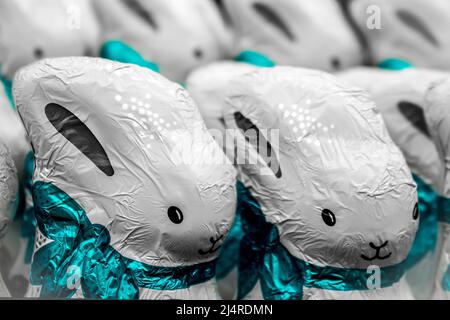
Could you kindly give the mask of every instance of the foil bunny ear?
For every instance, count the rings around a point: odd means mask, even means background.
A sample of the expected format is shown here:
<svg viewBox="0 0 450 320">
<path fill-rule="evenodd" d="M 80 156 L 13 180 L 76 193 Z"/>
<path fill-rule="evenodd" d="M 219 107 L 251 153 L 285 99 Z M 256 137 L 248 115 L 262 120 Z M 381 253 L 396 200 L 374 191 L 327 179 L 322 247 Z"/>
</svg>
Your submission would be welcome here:
<svg viewBox="0 0 450 320">
<path fill-rule="evenodd" d="M 449 92 L 450 86 L 450 79 L 446 78 L 433 84 L 427 94 L 426 100 L 425 111 L 427 122 L 429 125 L 429 130 L 436 144 L 445 172 L 443 176 L 441 188 L 439 190 L 443 196 L 450 198 L 450 96 Z"/>
<path fill-rule="evenodd" d="M 425 3 L 419 0 L 378 0 L 374 1 L 364 0 L 355 0 L 348 3 L 348 9 L 354 23 L 357 27 L 358 31 L 363 37 L 368 46 L 371 62 L 374 66 L 390 58 L 406 60 L 418 67 L 442 68 L 449 69 L 450 65 L 447 58 L 450 51 L 450 42 L 445 31 L 450 27 L 450 4 L 444 0 L 433 0 Z"/>
<path fill-rule="evenodd" d="M 108 157 L 103 147 L 89 128 L 74 114 L 59 104 L 53 103 L 49 103 L 45 108 L 45 113 L 48 119 L 55 129 L 79 150 L 103 172 L 108 176 L 114 175 L 114 170 Z"/>
<path fill-rule="evenodd" d="M 357 39 L 347 22 L 340 7 L 336 1 L 322 1 L 315 3 L 304 1 L 281 0 L 276 3 L 266 0 L 246 0 L 242 1 L 234 0 L 225 0 L 224 5 L 235 29 L 236 35 L 237 51 L 257 51 L 269 57 L 277 64 L 308 67 L 332 71 L 358 64 L 362 59 L 362 52 Z M 327 42 L 331 45 L 322 45 Z M 328 27 L 331 22 L 333 27 Z"/>
</svg>

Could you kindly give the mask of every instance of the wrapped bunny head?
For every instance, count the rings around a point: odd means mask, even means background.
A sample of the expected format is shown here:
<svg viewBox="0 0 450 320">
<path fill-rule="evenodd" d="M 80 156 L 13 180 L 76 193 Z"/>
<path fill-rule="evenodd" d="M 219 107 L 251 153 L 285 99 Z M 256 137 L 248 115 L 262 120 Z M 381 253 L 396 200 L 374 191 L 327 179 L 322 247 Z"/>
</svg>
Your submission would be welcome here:
<svg viewBox="0 0 450 320">
<path fill-rule="evenodd" d="M 211 1 L 207 0 L 180 1 L 172 0 L 100 0 L 95 2 L 99 18 L 103 26 L 105 40 L 121 40 L 136 50 L 147 60 L 153 61 L 160 67 L 162 74 L 174 81 L 183 82 L 189 71 L 196 67 L 221 58 L 225 56 L 231 43 L 231 37 L 222 19 L 219 11 Z"/>
<path fill-rule="evenodd" d="M 449 105 L 450 97 L 449 91 L 450 85 L 450 77 L 445 77 L 444 79 L 434 82 L 426 95 L 425 113 L 430 133 L 436 144 L 441 162 L 444 169 L 444 173 L 442 176 L 442 180 L 440 192 L 445 197 L 450 198 L 450 115 L 450 109 Z"/>
<path fill-rule="evenodd" d="M 275 224 L 279 230 L 281 243 L 296 257 L 314 265 L 347 268 L 364 268 L 375 263 L 381 267 L 397 264 L 405 260 L 415 236 L 418 222 L 417 195 L 416 188 L 401 152 L 392 142 L 373 102 L 360 90 L 342 85 L 333 76 L 317 71 L 287 67 L 277 67 L 249 73 L 232 81 L 226 100 L 232 107 L 226 118 L 227 125 L 245 133 L 248 143 L 238 143 L 238 152 L 246 152 L 250 155 L 239 164 L 248 178 L 247 184 L 255 197 L 260 203 L 268 221 Z M 243 146 L 249 150 L 239 151 Z M 259 147 L 253 147 L 257 140 Z"/>
<path fill-rule="evenodd" d="M 0 130 L 3 144 L 10 150 L 9 153 L 15 164 L 17 170 L 20 177 L 23 175 L 23 170 L 26 156 L 30 149 L 30 148 L 23 125 L 17 113 L 13 108 L 6 94 L 2 85 L 0 83 Z"/>
<path fill-rule="evenodd" d="M 90 0 L 45 0 L 41 1 L 27 0 L 3 0 L 0 4 L 0 56 L 1 74 L 7 78 L 12 79 L 16 71 L 21 67 L 40 59 L 47 57 L 95 55 L 98 48 L 99 29 Z"/>
<path fill-rule="evenodd" d="M 2 143 L 0 143 L 0 239 L 4 236 L 6 229 L 14 214 L 17 208 L 18 194 L 18 181 L 17 172 L 12 158 L 8 148 Z"/>
<path fill-rule="evenodd" d="M 375 64 L 382 62 L 386 59 L 393 58 L 400 58 L 408 61 L 419 67 L 438 68 L 450 68 L 448 57 L 450 53 L 450 42 L 446 31 L 450 26 L 450 3 L 445 0 L 432 0 L 428 1 L 414 0 L 353 0 L 349 6 L 349 11 L 359 30 L 364 36 L 369 47 L 370 54 Z"/>
<path fill-rule="evenodd" d="M 105 227 L 109 233 L 111 246 L 123 256 L 146 264 L 169 267 L 210 261 L 217 257 L 219 248 L 232 222 L 235 208 L 235 170 L 208 132 L 195 105 L 185 90 L 148 69 L 101 59 L 85 58 L 60 58 L 37 63 L 21 70 L 15 80 L 14 91 L 17 106 L 31 140 L 36 159 L 34 181 L 36 195 L 36 184 L 50 184 L 61 190 L 80 206 L 91 223 Z M 45 230 L 38 216 L 39 228 Z M 35 204 L 43 202 L 35 196 Z"/>
<path fill-rule="evenodd" d="M 437 190 L 441 188 L 443 169 L 436 147 L 432 139 L 424 113 L 425 103 L 425 95 L 432 83 L 444 77 L 445 73 L 423 69 L 411 69 L 399 71 L 391 71 L 372 68 L 356 68 L 341 73 L 337 76 L 343 80 L 368 91 L 376 103 L 392 139 L 401 150 L 408 165 L 414 173 Z"/>
<path fill-rule="evenodd" d="M 189 76 L 186 82 L 188 90 L 198 105 L 201 114 L 207 127 L 213 134 L 216 130 L 219 137 L 214 134 L 219 144 L 223 145 L 224 134 L 226 129 L 223 116 L 228 106 L 225 102 L 226 98 L 226 91 L 231 80 L 235 77 L 254 70 L 257 68 L 249 64 L 229 61 L 222 61 L 201 67 L 193 71 Z"/>
<path fill-rule="evenodd" d="M 224 4 L 235 28 L 238 51 L 249 50 L 258 51 L 268 56 L 278 64 L 308 67 L 332 71 L 358 64 L 362 59 L 362 52 L 356 37 L 346 21 L 338 3 L 332 0 L 313 1 L 303 0 L 283 0 L 275 2 L 268 0 L 226 0 Z"/>
</svg>

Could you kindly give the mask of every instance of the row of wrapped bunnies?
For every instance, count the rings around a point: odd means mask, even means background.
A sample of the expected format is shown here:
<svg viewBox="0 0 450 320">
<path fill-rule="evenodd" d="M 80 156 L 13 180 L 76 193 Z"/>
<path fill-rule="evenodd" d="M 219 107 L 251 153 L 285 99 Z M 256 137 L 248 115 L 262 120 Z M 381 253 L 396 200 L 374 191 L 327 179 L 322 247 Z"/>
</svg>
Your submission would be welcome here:
<svg viewBox="0 0 450 320">
<path fill-rule="evenodd" d="M 0 298 L 175 299 L 255 299 L 278 300 L 338 299 L 450 299 L 450 87 L 450 42 L 445 35 L 450 19 L 450 3 L 446 0 L 279 0 L 0 0 L 0 245 Z"/>
</svg>

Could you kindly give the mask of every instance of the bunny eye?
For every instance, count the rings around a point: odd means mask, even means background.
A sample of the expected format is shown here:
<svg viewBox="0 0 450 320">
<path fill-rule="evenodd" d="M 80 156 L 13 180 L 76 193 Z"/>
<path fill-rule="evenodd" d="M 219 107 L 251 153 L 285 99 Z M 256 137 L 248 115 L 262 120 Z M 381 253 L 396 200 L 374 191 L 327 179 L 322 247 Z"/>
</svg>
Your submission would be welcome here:
<svg viewBox="0 0 450 320">
<path fill-rule="evenodd" d="M 416 128 L 426 136 L 431 138 L 431 136 L 425 119 L 425 115 L 423 109 L 419 106 L 413 103 L 405 101 L 401 101 L 398 105 L 398 108 L 404 117 Z"/>
<path fill-rule="evenodd" d="M 88 158 L 104 173 L 109 177 L 114 175 L 114 170 L 105 151 L 100 143 L 86 125 L 76 116 L 71 112 L 58 104 L 50 103 L 45 107 L 45 111 L 47 118 L 57 131 L 70 142 Z"/>
<path fill-rule="evenodd" d="M 341 62 L 339 58 L 335 57 L 334 56 L 331 60 L 331 65 L 333 69 L 338 70 L 341 68 Z"/>
<path fill-rule="evenodd" d="M 154 29 L 158 29 L 158 27 L 152 13 L 143 6 L 142 5 L 139 0 L 122 0 L 122 1 L 130 10 L 142 19 L 147 23 Z"/>
<path fill-rule="evenodd" d="M 417 220 L 419 217 L 419 209 L 418 204 L 417 202 L 413 210 L 413 220 Z"/>
<path fill-rule="evenodd" d="M 406 25 L 413 29 L 434 46 L 437 47 L 439 46 L 438 40 L 436 38 L 426 25 L 425 22 L 411 12 L 404 10 L 398 10 L 397 13 L 398 18 Z"/>
<path fill-rule="evenodd" d="M 193 54 L 195 58 L 199 60 L 203 58 L 204 54 L 202 50 L 200 48 L 196 48 L 195 50 L 194 48 Z"/>
<path fill-rule="evenodd" d="M 170 206 L 167 212 L 168 214 L 168 216 L 172 223 L 176 224 L 180 224 L 182 223 L 184 218 L 183 215 L 182 211 L 178 208 L 174 206 Z"/>
<path fill-rule="evenodd" d="M 247 118 L 240 112 L 236 112 L 234 116 L 236 124 L 241 130 L 245 136 L 246 140 L 255 147 L 259 155 L 263 158 L 267 165 L 272 171 L 279 180 L 282 176 L 282 173 L 280 165 L 274 150 L 269 142 L 265 138 L 256 125 L 255 125 Z M 261 147 L 265 148 L 265 150 L 261 150 L 260 146 Z"/>
<path fill-rule="evenodd" d="M 34 49 L 33 54 L 36 59 L 42 59 L 44 57 L 44 53 L 42 49 L 38 47 Z"/>
<path fill-rule="evenodd" d="M 327 225 L 331 227 L 335 225 L 336 223 L 336 218 L 334 214 L 331 210 L 327 209 L 324 209 L 322 212 L 322 218 L 326 225 Z"/>
<path fill-rule="evenodd" d="M 271 8 L 265 4 L 256 2 L 258 3 L 253 3 L 253 9 L 264 19 L 282 32 L 282 34 L 286 36 L 289 40 L 294 41 L 295 41 L 295 38 L 293 34 L 286 24 L 278 14 Z"/>
</svg>

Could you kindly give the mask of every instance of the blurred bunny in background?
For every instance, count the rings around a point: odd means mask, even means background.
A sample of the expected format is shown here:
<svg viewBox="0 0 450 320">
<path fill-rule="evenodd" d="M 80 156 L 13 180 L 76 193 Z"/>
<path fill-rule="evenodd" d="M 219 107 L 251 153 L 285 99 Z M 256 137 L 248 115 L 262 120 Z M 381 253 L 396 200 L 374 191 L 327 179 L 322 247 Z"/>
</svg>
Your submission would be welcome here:
<svg viewBox="0 0 450 320">
<path fill-rule="evenodd" d="M 20 191 L 20 205 L 15 219 L 1 244 L 1 263 L 8 266 L 2 271 L 6 273 L 4 279 L 10 287 L 10 293 L 15 297 L 20 297 L 24 295 L 28 285 L 29 269 L 34 242 L 35 224 L 30 190 L 26 188 L 30 186 L 33 167 L 33 157 L 30 146 L 25 138 L 25 132 L 13 105 L 11 90 L 12 80 L 17 71 L 28 64 L 47 57 L 76 56 L 95 56 L 99 50 L 99 43 L 100 29 L 93 9 L 91 0 L 45 0 L 41 1 L 27 0 L 1 0 L 0 5 L 0 75 L 6 94 L 10 100 L 11 106 L 2 103 L 3 121 L 9 119 L 7 126 L 1 127 L 9 133 L 3 136 L 10 140 L 6 143 L 12 146 L 12 154 L 16 163 L 21 186 Z"/>
<path fill-rule="evenodd" d="M 450 27 L 450 3 L 446 0 L 430 0 L 426 1 L 418 0 L 340 0 L 344 5 L 356 32 L 367 46 L 370 65 L 378 65 L 388 59 L 396 58 L 408 61 L 417 67 L 445 69 L 450 70 L 450 39 L 447 34 Z"/>
<path fill-rule="evenodd" d="M 231 45 L 231 36 L 224 23 L 218 10 L 210 0 L 191 0 L 187 1 L 167 0 L 96 0 L 94 2 L 103 30 L 103 40 L 107 42 L 113 40 L 119 40 L 141 55 L 146 60 L 157 64 L 163 75 L 174 81 L 183 82 L 187 76 L 188 72 L 194 68 L 213 61 L 228 57 Z"/>
<path fill-rule="evenodd" d="M 315 68 L 327 71 L 334 71 L 347 68 L 362 63 L 362 52 L 357 38 L 348 24 L 338 3 L 333 0 L 310 1 L 306 0 L 281 0 L 276 2 L 268 0 L 224 0 L 223 5 L 231 21 L 235 34 L 236 48 L 238 52 L 246 50 L 257 51 L 267 56 L 277 64 Z"/>
</svg>

